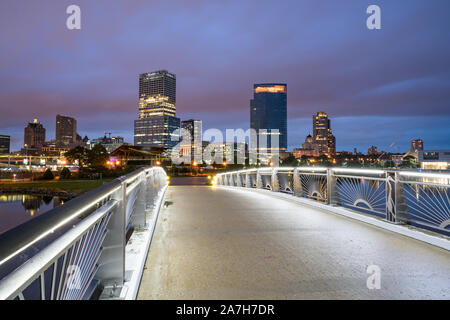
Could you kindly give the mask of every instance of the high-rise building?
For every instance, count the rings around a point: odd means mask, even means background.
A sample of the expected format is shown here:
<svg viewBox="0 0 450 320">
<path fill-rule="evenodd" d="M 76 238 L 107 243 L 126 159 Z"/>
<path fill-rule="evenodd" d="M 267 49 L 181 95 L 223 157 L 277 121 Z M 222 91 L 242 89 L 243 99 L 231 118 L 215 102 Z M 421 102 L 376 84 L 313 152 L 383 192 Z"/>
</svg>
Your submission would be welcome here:
<svg viewBox="0 0 450 320">
<path fill-rule="evenodd" d="M 135 120 L 134 129 L 134 145 L 139 146 L 160 147 L 162 148 L 171 149 L 178 143 L 179 135 L 173 131 L 180 129 L 180 119 L 176 117 L 176 75 L 163 70 L 148 73 L 144 73 L 139 76 L 139 97 L 138 120 Z"/>
<path fill-rule="evenodd" d="M 10 152 L 10 136 L 4 135 L 0 135 L 0 154 L 9 154 Z"/>
<path fill-rule="evenodd" d="M 413 150 L 416 151 L 423 151 L 423 140 L 421 139 L 414 139 L 416 140 L 412 140 L 411 145 Z"/>
<path fill-rule="evenodd" d="M 261 140 L 261 130 L 266 130 L 267 142 L 262 144 L 260 139 L 256 146 L 250 146 L 251 152 L 262 153 L 267 152 L 269 157 L 276 152 L 276 154 L 287 149 L 287 85 L 280 83 L 255 84 L 253 90 L 253 98 L 250 102 L 250 127 L 255 130 Z M 273 135 L 278 136 L 278 150 L 273 150 L 277 147 L 272 146 L 271 139 Z"/>
<path fill-rule="evenodd" d="M 152 72 L 140 74 L 139 79 L 139 99 L 144 98 L 144 99 L 155 96 L 159 96 L 167 97 L 167 102 L 176 105 L 176 75 L 165 70 L 160 70 Z"/>
<path fill-rule="evenodd" d="M 146 118 L 135 120 L 134 127 L 134 145 L 141 146 L 165 148 L 170 150 L 179 143 L 179 135 L 175 131 L 180 129 L 180 119 L 176 117 L 166 116 L 155 116 Z"/>
<path fill-rule="evenodd" d="M 328 115 L 324 112 L 319 112 L 313 116 L 313 135 L 314 141 L 318 146 L 320 154 L 324 154 L 329 155 L 335 154 L 336 150 L 336 140 L 332 132 L 330 124 L 330 120 L 328 119 Z"/>
<path fill-rule="evenodd" d="M 33 122 L 27 124 L 29 125 L 24 129 L 24 147 L 25 149 L 29 149 L 36 148 L 37 149 L 42 147 L 45 142 L 45 137 L 46 131 L 42 124 L 37 121 L 39 120 L 35 119 L 34 118 Z"/>
<path fill-rule="evenodd" d="M 183 154 L 188 155 L 197 162 L 202 162 L 202 121 L 200 120 L 188 119 L 190 120 L 185 120 L 181 121 L 181 127 L 189 133 L 190 137 L 190 141 L 182 141 L 180 146 L 183 150 Z"/>
<path fill-rule="evenodd" d="M 56 118 L 56 143 L 60 146 L 69 147 L 77 142 L 77 122 L 75 118 L 65 116 L 57 115 Z"/>
</svg>

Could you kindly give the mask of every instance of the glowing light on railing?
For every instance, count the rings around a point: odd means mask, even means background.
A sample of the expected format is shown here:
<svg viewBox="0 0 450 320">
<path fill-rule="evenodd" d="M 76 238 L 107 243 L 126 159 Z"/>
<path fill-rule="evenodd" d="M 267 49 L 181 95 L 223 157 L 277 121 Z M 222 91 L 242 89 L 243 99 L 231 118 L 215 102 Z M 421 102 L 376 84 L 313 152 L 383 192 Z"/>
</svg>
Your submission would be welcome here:
<svg viewBox="0 0 450 320">
<path fill-rule="evenodd" d="M 332 168 L 333 171 L 338 172 L 358 173 L 365 174 L 385 174 L 385 171 L 381 170 L 366 169 L 362 169 L 344 168 Z"/>
<path fill-rule="evenodd" d="M 296 169 L 303 171 L 325 171 L 329 168 L 323 167 L 297 167 Z"/>
<path fill-rule="evenodd" d="M 432 173 L 414 172 L 399 172 L 400 176 L 413 177 L 434 178 L 449 179 L 450 179 L 450 174 Z"/>
<path fill-rule="evenodd" d="M 33 240 L 25 245 L 24 246 L 5 258 L 0 262 L 0 266 L 6 262 L 12 258 L 25 250 L 37 242 L 50 234 L 54 233 L 57 229 L 61 227 L 76 217 L 83 212 L 104 199 L 121 188 L 122 187 L 117 187 L 117 188 L 104 195 L 93 201 L 88 205 L 85 206 L 52 228 L 44 232 Z"/>
</svg>

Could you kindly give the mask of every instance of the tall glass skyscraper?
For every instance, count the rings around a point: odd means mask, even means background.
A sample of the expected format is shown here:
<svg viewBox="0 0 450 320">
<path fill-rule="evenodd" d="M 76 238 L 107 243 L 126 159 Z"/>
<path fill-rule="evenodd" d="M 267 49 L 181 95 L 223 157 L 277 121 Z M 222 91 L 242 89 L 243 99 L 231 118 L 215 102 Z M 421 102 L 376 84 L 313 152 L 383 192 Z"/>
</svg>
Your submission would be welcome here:
<svg viewBox="0 0 450 320">
<path fill-rule="evenodd" d="M 4 135 L 0 135 L 0 154 L 9 154 L 10 152 L 10 136 Z"/>
<path fill-rule="evenodd" d="M 56 142 L 58 146 L 63 146 L 67 147 L 72 146 L 76 143 L 77 135 L 77 122 L 75 118 L 60 115 L 56 115 Z"/>
<path fill-rule="evenodd" d="M 180 119 L 176 117 L 176 75 L 165 70 L 160 70 L 154 72 L 144 73 L 139 76 L 139 95 L 138 120 L 135 120 L 134 133 L 134 145 L 139 146 L 161 147 L 168 149 L 172 149 L 178 142 L 178 138 L 173 137 L 175 130 L 180 129 Z"/>
<path fill-rule="evenodd" d="M 267 153 L 271 154 L 275 152 L 284 151 L 287 149 L 287 85 L 282 83 L 268 83 L 264 84 L 255 84 L 253 90 L 253 98 L 250 102 L 250 125 L 251 129 L 254 129 L 261 139 L 263 137 L 260 133 L 262 129 L 267 131 L 267 146 L 263 146 L 259 140 L 256 149 L 255 146 L 250 146 L 252 152 L 257 152 L 258 154 L 264 151 L 263 149 L 267 148 Z M 279 150 L 273 150 L 271 143 L 271 135 L 279 135 Z"/>
</svg>

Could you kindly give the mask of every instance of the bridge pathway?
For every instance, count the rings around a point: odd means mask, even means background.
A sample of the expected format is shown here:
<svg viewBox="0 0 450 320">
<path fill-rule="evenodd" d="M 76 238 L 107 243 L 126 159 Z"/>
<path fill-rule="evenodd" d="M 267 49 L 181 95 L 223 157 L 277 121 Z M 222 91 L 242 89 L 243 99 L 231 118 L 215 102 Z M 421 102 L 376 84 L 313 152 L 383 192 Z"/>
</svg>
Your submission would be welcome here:
<svg viewBox="0 0 450 320">
<path fill-rule="evenodd" d="M 287 200 L 254 192 L 199 186 L 170 186 L 166 197 L 167 205 L 161 211 L 147 260 L 138 296 L 139 299 L 450 299 L 450 255 L 448 251 L 361 222 L 309 207 Z M 366 285 L 368 275 L 365 271 L 369 265 L 378 265 L 381 269 L 381 290 L 369 290 Z"/>
</svg>

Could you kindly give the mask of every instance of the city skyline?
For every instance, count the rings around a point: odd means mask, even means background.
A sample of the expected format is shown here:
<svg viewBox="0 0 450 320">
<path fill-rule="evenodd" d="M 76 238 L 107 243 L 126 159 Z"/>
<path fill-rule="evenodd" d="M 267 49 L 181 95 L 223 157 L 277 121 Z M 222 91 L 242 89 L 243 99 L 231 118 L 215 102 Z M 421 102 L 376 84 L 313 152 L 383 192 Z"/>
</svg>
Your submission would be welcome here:
<svg viewBox="0 0 450 320">
<path fill-rule="evenodd" d="M 379 2 L 383 12 L 383 28 L 373 32 L 364 27 L 366 3 L 340 4 L 327 0 L 321 6 L 310 3 L 285 2 L 277 6 L 258 4 L 258 15 L 249 26 L 246 16 L 253 11 L 254 3 L 233 2 L 219 10 L 217 4 L 178 3 L 165 20 L 157 15 L 167 9 L 168 4 L 150 4 L 140 1 L 129 3 L 118 0 L 117 7 L 99 11 L 105 2 L 80 2 L 84 17 L 82 30 L 70 32 L 65 27 L 65 4 L 43 2 L 38 4 L 5 0 L 0 6 L 0 17 L 9 27 L 0 29 L 0 40 L 6 50 L 2 60 L 0 95 L 0 134 L 11 136 L 11 150 L 20 150 L 25 124 L 36 117 L 44 124 L 48 136 L 55 136 L 53 120 L 56 114 L 66 114 L 77 119 L 80 134 L 98 138 L 106 130 L 124 137 L 127 142 L 133 142 L 133 121 L 136 116 L 137 75 L 145 71 L 165 69 L 176 73 L 179 81 L 177 102 L 178 116 L 182 119 L 202 119 L 204 128 L 249 128 L 248 101 L 252 95 L 251 88 L 254 83 L 275 82 L 287 83 L 290 89 L 288 104 L 288 150 L 299 147 L 311 130 L 310 116 L 320 111 L 326 112 L 333 121 L 333 133 L 337 138 L 337 150 L 366 150 L 373 145 L 384 151 L 394 142 L 394 147 L 387 151 L 406 152 L 412 139 L 423 138 L 426 149 L 450 149 L 450 127 L 449 89 L 450 85 L 449 43 L 437 30 L 445 30 L 450 23 L 446 18 L 450 3 L 438 0 L 432 8 L 422 1 Z M 147 38 L 143 24 L 147 17 L 156 21 Z M 276 26 L 269 22 L 271 14 L 287 17 Z M 34 59 L 24 58 L 24 52 L 35 52 Z M 414 17 L 419 14 L 421 18 L 419 24 Z M 118 22 L 112 28 L 110 21 Z"/>
</svg>

